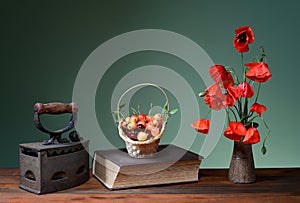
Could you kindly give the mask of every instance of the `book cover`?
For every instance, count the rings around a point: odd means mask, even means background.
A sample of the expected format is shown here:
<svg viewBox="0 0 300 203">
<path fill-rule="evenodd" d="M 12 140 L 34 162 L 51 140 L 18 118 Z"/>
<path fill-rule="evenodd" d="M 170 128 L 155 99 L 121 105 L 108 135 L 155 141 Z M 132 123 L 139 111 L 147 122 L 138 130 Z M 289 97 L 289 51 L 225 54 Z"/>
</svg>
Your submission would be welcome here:
<svg viewBox="0 0 300 203">
<path fill-rule="evenodd" d="M 120 149 L 98 150 L 94 152 L 92 171 L 92 174 L 108 188 L 111 189 L 117 189 L 134 187 L 155 185 L 198 181 L 198 175 L 199 167 L 203 157 L 174 145 L 161 145 L 154 157 L 141 159 L 133 158 L 127 154 L 126 149 Z"/>
</svg>

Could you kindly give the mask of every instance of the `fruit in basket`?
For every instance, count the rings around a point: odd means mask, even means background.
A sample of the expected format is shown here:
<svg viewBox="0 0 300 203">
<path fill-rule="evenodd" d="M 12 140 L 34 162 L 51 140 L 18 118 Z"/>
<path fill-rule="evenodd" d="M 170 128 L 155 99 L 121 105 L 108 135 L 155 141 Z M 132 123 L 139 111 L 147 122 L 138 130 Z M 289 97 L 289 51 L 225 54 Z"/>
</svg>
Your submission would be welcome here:
<svg viewBox="0 0 300 203">
<path fill-rule="evenodd" d="M 143 121 L 142 122 L 144 121 L 145 123 L 147 118 L 145 114 L 140 114 L 138 115 L 139 121 Z"/>
<path fill-rule="evenodd" d="M 127 125 L 127 129 L 131 131 L 135 130 L 138 126 L 136 122 L 129 122 Z"/>
<path fill-rule="evenodd" d="M 148 122 L 147 124 L 146 122 L 146 130 L 152 131 L 151 130 L 154 126 L 152 122 Z"/>
<path fill-rule="evenodd" d="M 137 136 L 138 141 L 143 141 L 147 140 L 148 135 L 147 134 L 146 132 L 142 132 L 142 131 L 138 133 Z"/>
<path fill-rule="evenodd" d="M 145 128 L 145 126 L 146 122 L 144 121 L 139 120 L 137 124 L 139 129 L 140 128 L 142 128 L 140 129 Z"/>
<path fill-rule="evenodd" d="M 153 122 L 152 122 L 154 126 L 158 127 L 159 126 L 162 124 L 162 120 L 155 120 L 157 119 L 153 120 Z"/>
<path fill-rule="evenodd" d="M 126 117 L 125 120 L 126 123 L 129 123 L 130 121 L 130 117 Z"/>
<path fill-rule="evenodd" d="M 153 118 L 155 120 L 152 121 L 154 125 L 158 127 L 158 126 L 162 125 L 163 119 L 161 114 L 155 114 Z"/>
<path fill-rule="evenodd" d="M 122 120 L 124 121 L 120 121 L 120 123 L 119 123 L 123 130 L 124 129 L 128 129 L 128 124 L 131 122 L 127 123 L 129 122 L 126 122 L 126 120 Z"/>
<path fill-rule="evenodd" d="M 154 116 L 152 115 L 147 115 L 146 118 L 146 122 L 150 123 L 151 122 L 154 120 Z"/>
<path fill-rule="evenodd" d="M 153 127 L 151 130 L 151 135 L 155 137 L 155 136 L 159 135 L 160 131 L 161 130 L 157 127 Z"/>
<path fill-rule="evenodd" d="M 134 131 L 126 131 L 127 136 L 131 139 L 135 141 L 139 140 L 137 138 L 137 134 L 134 133 Z"/>
<path fill-rule="evenodd" d="M 161 134 L 162 126 L 163 126 L 163 122 L 166 122 L 170 115 L 173 115 L 177 110 L 172 113 L 168 109 L 165 105 L 162 111 L 162 113 L 157 113 L 153 115 L 151 113 L 152 109 L 152 105 L 151 103 L 150 109 L 147 115 L 140 112 L 140 106 L 139 104 L 137 110 L 133 108 L 131 108 L 132 112 L 132 116 L 124 117 L 122 113 L 119 114 L 121 114 L 123 118 L 119 120 L 121 128 L 126 135 L 126 136 L 135 141 L 139 141 L 141 142 L 152 139 Z"/>
<path fill-rule="evenodd" d="M 137 115 L 135 114 L 120 120 L 123 131 L 129 138 L 135 141 L 137 140 L 140 141 L 145 141 L 149 139 L 151 139 L 160 134 L 161 129 L 161 125 L 163 121 L 161 116 L 156 117 L 160 120 L 154 120 L 154 116 L 152 115 L 139 114 Z"/>
<path fill-rule="evenodd" d="M 132 115 L 130 118 L 130 122 L 136 122 L 134 123 L 138 122 L 139 118 L 137 115 Z"/>
<path fill-rule="evenodd" d="M 154 115 L 154 119 L 160 121 L 162 120 L 162 115 L 158 113 Z"/>
</svg>

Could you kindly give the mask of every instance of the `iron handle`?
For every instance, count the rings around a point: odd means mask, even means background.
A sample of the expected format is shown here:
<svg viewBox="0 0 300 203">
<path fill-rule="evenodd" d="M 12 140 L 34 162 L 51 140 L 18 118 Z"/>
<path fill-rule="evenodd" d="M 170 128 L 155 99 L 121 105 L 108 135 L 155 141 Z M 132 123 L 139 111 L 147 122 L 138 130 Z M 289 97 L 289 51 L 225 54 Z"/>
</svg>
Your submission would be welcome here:
<svg viewBox="0 0 300 203">
<path fill-rule="evenodd" d="M 38 113 L 39 115 L 46 114 L 55 114 L 72 113 L 77 113 L 78 111 L 78 106 L 74 102 L 67 104 L 58 102 L 54 102 L 52 103 L 43 104 L 41 103 L 36 103 L 34 106 L 34 111 Z"/>
</svg>

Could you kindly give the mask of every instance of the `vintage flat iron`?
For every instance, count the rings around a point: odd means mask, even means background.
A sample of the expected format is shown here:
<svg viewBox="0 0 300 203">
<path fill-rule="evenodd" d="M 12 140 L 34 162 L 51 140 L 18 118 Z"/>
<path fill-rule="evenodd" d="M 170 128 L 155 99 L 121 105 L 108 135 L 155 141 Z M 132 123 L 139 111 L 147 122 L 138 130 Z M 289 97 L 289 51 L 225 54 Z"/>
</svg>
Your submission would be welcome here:
<svg viewBox="0 0 300 203">
<path fill-rule="evenodd" d="M 80 139 L 78 132 L 74 130 L 69 133 L 69 139 L 65 138 L 62 138 L 62 134 L 73 129 L 77 118 L 78 106 L 74 103 L 65 104 L 63 103 L 56 102 L 47 104 L 37 103 L 34 106 L 34 124 L 41 131 L 50 135 L 50 139 L 43 142 L 28 143 L 20 144 L 20 188 L 36 194 L 43 194 L 62 190 L 77 186 L 85 182 L 89 179 L 89 160 L 88 147 L 89 141 Z M 72 113 L 71 119 L 63 129 L 52 131 L 46 129 L 42 124 L 39 117 L 44 114 L 63 114 L 65 113 Z"/>
</svg>

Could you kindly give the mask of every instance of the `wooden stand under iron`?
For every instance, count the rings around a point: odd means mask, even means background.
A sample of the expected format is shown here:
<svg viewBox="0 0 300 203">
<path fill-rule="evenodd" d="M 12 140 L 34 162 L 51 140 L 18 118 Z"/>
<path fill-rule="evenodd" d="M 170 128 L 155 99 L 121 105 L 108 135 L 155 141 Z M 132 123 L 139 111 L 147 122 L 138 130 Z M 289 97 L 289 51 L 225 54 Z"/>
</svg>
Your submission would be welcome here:
<svg viewBox="0 0 300 203">
<path fill-rule="evenodd" d="M 69 133 L 70 140 L 62 137 L 62 134 L 74 128 L 77 117 L 78 106 L 74 103 L 67 104 L 59 103 L 52 103 L 46 104 L 36 103 L 34 106 L 34 122 L 36 127 L 43 132 L 50 134 L 50 139 L 44 142 L 28 143 L 20 144 L 20 188 L 38 194 L 48 193 L 62 190 L 80 185 L 89 179 L 89 158 L 88 149 L 89 141 L 81 141 L 76 130 Z M 62 114 L 65 113 L 72 113 L 72 117 L 66 127 L 60 130 L 54 131 L 46 130 L 40 121 L 40 115 L 45 114 Z"/>
</svg>

